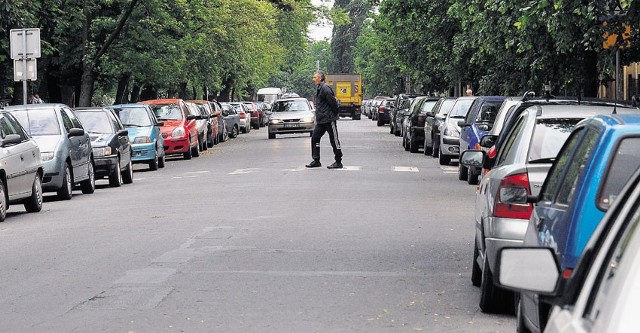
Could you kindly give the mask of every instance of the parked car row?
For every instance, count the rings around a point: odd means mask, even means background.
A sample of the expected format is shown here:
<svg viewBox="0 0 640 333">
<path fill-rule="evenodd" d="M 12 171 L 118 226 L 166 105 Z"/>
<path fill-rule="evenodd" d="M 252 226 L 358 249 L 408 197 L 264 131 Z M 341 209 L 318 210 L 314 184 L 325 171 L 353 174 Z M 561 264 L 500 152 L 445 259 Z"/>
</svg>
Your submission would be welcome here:
<svg viewBox="0 0 640 333">
<path fill-rule="evenodd" d="M 6 107 L 0 110 L 0 166 L 0 221 L 4 221 L 9 204 L 23 204 L 28 212 L 39 212 L 42 208 L 43 192 L 55 192 L 59 199 L 68 200 L 72 198 L 74 189 L 79 188 L 85 195 L 95 192 L 95 179 L 107 178 L 111 188 L 133 183 L 133 163 L 146 163 L 152 171 L 164 167 L 167 155 L 181 155 L 186 159 L 199 156 L 200 152 L 237 136 L 240 130 L 240 116 L 232 106 L 213 101 L 170 99 L 144 101 L 134 104 L 123 104 L 104 107 L 85 107 L 73 109 L 65 104 L 32 104 Z"/>
<path fill-rule="evenodd" d="M 633 327 L 625 308 L 637 303 L 637 297 L 628 296 L 623 289 L 640 289 L 638 264 L 640 256 L 640 236 L 634 234 L 640 215 L 640 192 L 637 185 L 640 180 L 640 110 L 629 105 L 605 100 L 546 96 L 537 98 L 528 93 L 521 97 L 481 96 L 437 99 L 431 107 L 427 96 L 398 96 L 399 107 L 391 106 L 396 119 L 390 126 L 392 135 L 399 129 L 404 148 L 412 153 L 423 147 L 425 155 L 438 156 L 440 164 L 447 165 L 458 158 L 458 179 L 478 185 L 474 213 L 475 234 L 471 270 L 472 285 L 480 287 L 479 307 L 484 312 L 512 312 L 517 315 L 517 332 L 554 332 L 627 331 Z M 616 267 L 624 264 L 620 256 L 631 250 L 623 274 Z M 416 144 L 422 134 L 423 145 Z M 607 307 L 618 307 L 618 312 Z M 415 130 L 423 124 L 422 131 Z"/>
</svg>

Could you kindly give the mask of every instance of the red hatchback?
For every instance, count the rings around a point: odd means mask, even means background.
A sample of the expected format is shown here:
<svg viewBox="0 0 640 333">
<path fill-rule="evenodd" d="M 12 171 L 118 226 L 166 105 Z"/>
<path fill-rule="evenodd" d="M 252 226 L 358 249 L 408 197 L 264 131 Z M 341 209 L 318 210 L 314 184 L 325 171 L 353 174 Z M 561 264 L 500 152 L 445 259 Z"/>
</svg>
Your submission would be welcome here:
<svg viewBox="0 0 640 333">
<path fill-rule="evenodd" d="M 161 127 L 161 132 L 164 139 L 164 146 L 165 154 L 169 155 L 174 154 L 183 154 L 185 159 L 190 159 L 199 156 L 199 150 L 198 131 L 196 121 L 200 117 L 191 113 L 185 102 L 181 99 L 160 99 L 156 100 L 151 100 L 140 102 L 149 105 L 154 112 L 159 122 L 164 123 Z"/>
</svg>

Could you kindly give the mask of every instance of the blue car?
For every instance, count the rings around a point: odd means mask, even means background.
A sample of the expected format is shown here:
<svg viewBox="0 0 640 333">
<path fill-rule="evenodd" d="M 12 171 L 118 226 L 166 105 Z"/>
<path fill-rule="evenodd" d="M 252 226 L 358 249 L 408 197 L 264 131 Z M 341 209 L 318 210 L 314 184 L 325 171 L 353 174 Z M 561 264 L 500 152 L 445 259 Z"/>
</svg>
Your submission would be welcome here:
<svg viewBox="0 0 640 333">
<path fill-rule="evenodd" d="M 460 121 L 460 154 L 467 150 L 474 149 L 480 149 L 479 143 L 481 138 L 489 133 L 494 123 L 499 110 L 505 98 L 500 96 L 480 96 L 474 100 L 469 111 L 466 115 L 464 121 Z M 481 168 L 477 167 L 466 167 L 459 163 L 459 180 L 465 180 L 470 184 L 478 184 Z"/>
<path fill-rule="evenodd" d="M 556 254 L 560 268 L 565 278 L 569 277 L 593 232 L 624 186 L 640 165 L 640 115 L 637 110 L 631 111 L 635 114 L 620 110 L 623 114 L 602 115 L 587 119 L 577 125 L 559 153 L 541 189 L 524 238 L 524 247 L 542 247 L 551 248 Z M 525 329 L 535 332 L 543 331 L 551 305 L 538 302 L 538 296 L 532 293 L 521 293 L 518 309 L 518 325 L 526 325 Z"/>
<path fill-rule="evenodd" d="M 153 111 L 148 105 L 142 104 L 119 104 L 110 107 L 119 118 L 125 128 L 128 132 L 129 139 L 132 143 L 132 163 L 148 163 L 151 170 L 156 170 L 164 167 L 165 163 L 164 141 L 161 135 L 160 127 L 164 124 L 158 121 Z"/>
</svg>

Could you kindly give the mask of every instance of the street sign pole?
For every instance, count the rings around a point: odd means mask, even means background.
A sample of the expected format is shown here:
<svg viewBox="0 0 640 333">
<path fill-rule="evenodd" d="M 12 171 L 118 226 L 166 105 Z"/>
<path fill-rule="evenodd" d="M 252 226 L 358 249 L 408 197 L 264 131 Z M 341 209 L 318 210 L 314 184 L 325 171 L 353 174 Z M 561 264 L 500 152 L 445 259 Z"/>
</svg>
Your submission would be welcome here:
<svg viewBox="0 0 640 333">
<path fill-rule="evenodd" d="M 27 29 L 10 29 L 10 35 L 11 57 L 14 61 L 14 81 L 23 81 L 23 104 L 27 105 L 28 89 L 27 81 L 31 80 L 33 81 L 37 80 L 37 67 L 36 58 L 41 57 L 40 34 L 40 28 L 29 28 Z"/>
</svg>

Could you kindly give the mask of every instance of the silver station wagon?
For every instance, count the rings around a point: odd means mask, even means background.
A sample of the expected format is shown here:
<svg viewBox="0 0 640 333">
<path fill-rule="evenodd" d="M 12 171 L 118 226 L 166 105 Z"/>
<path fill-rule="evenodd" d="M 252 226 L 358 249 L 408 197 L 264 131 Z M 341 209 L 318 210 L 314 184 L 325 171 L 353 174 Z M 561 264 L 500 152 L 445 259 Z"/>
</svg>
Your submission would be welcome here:
<svg viewBox="0 0 640 333">
<path fill-rule="evenodd" d="M 315 115 L 309 101 L 304 98 L 292 98 L 288 99 L 281 99 L 274 102 L 272 106 L 270 119 L 268 127 L 268 135 L 269 139 L 275 139 L 276 134 L 307 133 L 312 135 L 315 123 Z"/>
</svg>

